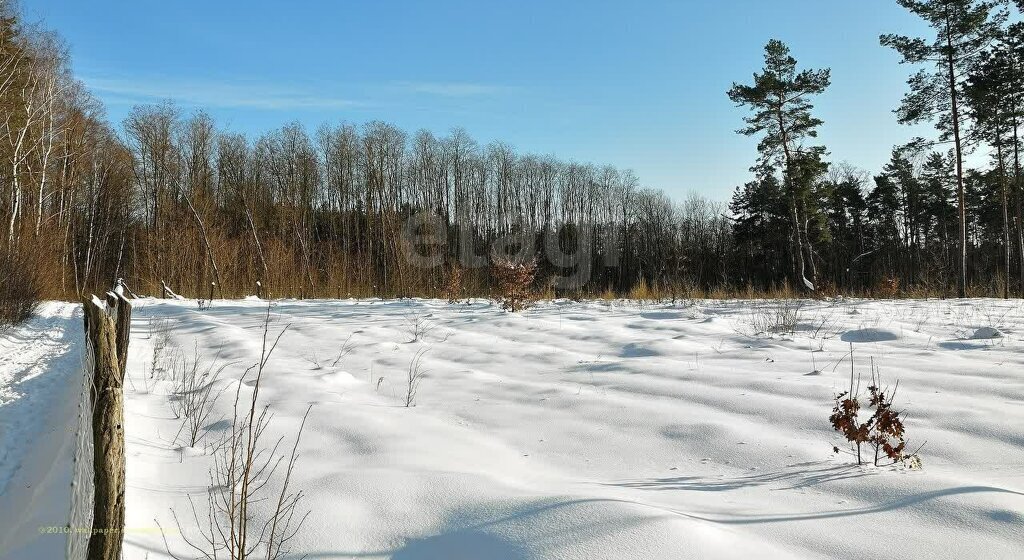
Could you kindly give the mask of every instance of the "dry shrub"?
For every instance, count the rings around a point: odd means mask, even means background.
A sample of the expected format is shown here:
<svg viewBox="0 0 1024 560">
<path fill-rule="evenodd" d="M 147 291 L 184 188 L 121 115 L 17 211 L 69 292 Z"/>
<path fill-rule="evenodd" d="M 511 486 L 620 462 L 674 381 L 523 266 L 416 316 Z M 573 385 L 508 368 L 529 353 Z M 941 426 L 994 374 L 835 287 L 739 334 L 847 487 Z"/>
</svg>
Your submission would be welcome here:
<svg viewBox="0 0 1024 560">
<path fill-rule="evenodd" d="M 880 449 L 890 459 L 894 462 L 903 460 L 906 443 L 904 436 L 905 430 L 899 411 L 892 409 L 890 400 L 895 397 L 896 388 L 890 396 L 886 390 L 872 384 L 869 388 L 870 400 L 868 405 L 874 407 L 873 424 L 873 431 L 869 439 L 875 450 L 874 464 L 878 465 Z"/>
<path fill-rule="evenodd" d="M 557 278 L 553 274 L 544 280 L 537 295 L 540 299 L 547 300 L 552 300 L 557 299 L 560 295 L 557 285 Z M 571 296 L 577 301 L 581 301 L 580 295 L 579 291 L 573 291 Z M 570 295 L 568 294 L 560 294 L 563 295 Z"/>
<path fill-rule="evenodd" d="M 409 342 L 418 342 L 424 340 L 438 325 L 434 319 L 432 314 L 422 314 L 410 313 L 405 318 L 405 331 L 410 335 L 411 339 Z"/>
<path fill-rule="evenodd" d="M 537 263 L 534 258 L 526 262 L 518 263 L 508 260 L 496 260 L 492 265 L 492 275 L 495 282 L 497 293 L 497 299 L 503 309 L 514 312 L 524 309 L 530 302 L 532 298 L 532 287 L 537 271 Z"/>
<path fill-rule="evenodd" d="M 877 294 L 883 298 L 892 299 L 896 297 L 900 292 L 900 279 L 892 276 L 885 278 L 881 281 L 876 289 Z"/>
<path fill-rule="evenodd" d="M 704 291 L 698 283 L 691 278 L 676 282 L 670 283 L 670 292 L 672 303 L 675 304 L 680 301 L 690 303 L 697 299 L 702 299 L 704 295 Z"/>
<path fill-rule="evenodd" d="M 803 316 L 805 302 L 801 300 L 778 299 L 752 304 L 748 315 L 742 325 L 737 331 L 748 336 L 770 336 L 778 334 L 794 334 L 800 326 Z"/>
<path fill-rule="evenodd" d="M 905 429 L 901 416 L 902 412 L 891 408 L 899 383 L 893 389 L 891 393 L 886 389 L 880 387 L 880 380 L 872 363 L 872 383 L 868 388 L 868 403 L 867 407 L 871 414 L 865 421 L 860 422 L 860 413 L 863 407 L 860 401 L 859 388 L 859 380 L 854 379 L 853 355 L 851 350 L 851 389 L 835 396 L 835 403 L 829 420 L 834 430 L 842 434 L 855 448 L 858 464 L 862 464 L 862 446 L 867 445 L 874 449 L 873 465 L 878 466 L 881 458 L 886 456 L 893 464 L 901 462 L 913 468 L 920 468 L 921 462 L 917 453 L 906 453 Z M 834 452 L 839 453 L 839 447 L 833 447 Z"/>
<path fill-rule="evenodd" d="M 463 274 L 462 268 L 456 265 L 452 265 L 449 270 L 445 280 L 444 294 L 447 299 L 449 304 L 454 304 L 459 302 L 464 296 L 465 290 Z"/>
<path fill-rule="evenodd" d="M 842 295 L 842 292 L 836 284 L 836 283 L 830 280 L 824 280 L 818 283 L 817 289 L 813 296 L 819 299 L 830 299 L 838 297 Z"/>
<path fill-rule="evenodd" d="M 27 258 L 17 253 L 8 253 L 0 257 L 0 328 L 12 325 L 28 319 L 39 305 L 41 297 L 41 288 L 34 267 L 30 266 Z"/>
<path fill-rule="evenodd" d="M 642 301 L 652 300 L 656 298 L 654 291 L 650 287 L 645 278 L 641 277 L 638 283 L 631 288 L 627 296 L 627 298 L 631 300 Z"/>
<path fill-rule="evenodd" d="M 175 363 L 172 380 L 174 388 L 171 403 L 171 408 L 175 418 L 181 420 L 181 427 L 175 438 L 176 442 L 180 435 L 184 435 L 184 445 L 194 447 L 206 437 L 208 428 L 208 421 L 213 413 L 215 405 L 221 394 L 214 386 L 222 373 L 230 364 L 217 365 L 217 358 L 208 363 L 204 363 L 199 355 L 198 344 L 190 358 L 183 353 Z"/>
</svg>

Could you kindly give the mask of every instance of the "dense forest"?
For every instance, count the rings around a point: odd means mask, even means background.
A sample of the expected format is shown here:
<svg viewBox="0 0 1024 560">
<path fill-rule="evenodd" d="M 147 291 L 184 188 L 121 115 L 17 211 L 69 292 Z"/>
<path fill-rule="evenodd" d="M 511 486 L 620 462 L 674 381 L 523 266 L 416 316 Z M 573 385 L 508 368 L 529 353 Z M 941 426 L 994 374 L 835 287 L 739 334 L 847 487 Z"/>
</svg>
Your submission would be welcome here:
<svg viewBox="0 0 1024 560">
<path fill-rule="evenodd" d="M 882 36 L 880 48 L 892 48 L 917 69 L 893 118 L 905 123 L 934 122 L 937 135 L 893 148 L 891 161 L 882 169 L 866 171 L 828 160 L 836 156 L 814 141 L 824 123 L 814 115 L 814 97 L 828 93 L 830 70 L 801 69 L 784 42 L 771 40 L 765 48 L 765 67 L 723 93 L 723 101 L 751 109 L 739 132 L 759 138 L 758 155 L 750 155 L 754 180 L 737 188 L 728 205 L 693 196 L 681 201 L 646 187 L 629 171 L 518 153 L 504 143 L 479 144 L 460 128 L 440 137 L 423 130 L 411 134 L 386 123 L 324 125 L 314 131 L 292 122 L 253 139 L 222 129 L 203 111 L 187 113 L 172 104 L 136 107 L 122 123 L 109 124 L 101 104 L 73 76 L 66 48 L 55 34 L 23 21 L 8 0 L 0 0 L 0 220 L 0 298 L 28 290 L 47 298 L 73 298 L 84 291 L 102 289 L 121 277 L 135 292 L 159 295 L 162 281 L 184 296 L 236 297 L 262 290 L 279 297 L 441 296 L 457 277 L 464 296 L 489 294 L 492 259 L 538 260 L 537 290 L 569 296 L 603 294 L 742 294 L 1019 295 L 1024 289 L 1024 233 L 1019 131 L 1024 91 L 1024 26 L 1010 4 L 972 0 L 897 0 L 932 26 L 932 37 Z M 988 160 L 972 169 L 965 159 Z"/>
</svg>

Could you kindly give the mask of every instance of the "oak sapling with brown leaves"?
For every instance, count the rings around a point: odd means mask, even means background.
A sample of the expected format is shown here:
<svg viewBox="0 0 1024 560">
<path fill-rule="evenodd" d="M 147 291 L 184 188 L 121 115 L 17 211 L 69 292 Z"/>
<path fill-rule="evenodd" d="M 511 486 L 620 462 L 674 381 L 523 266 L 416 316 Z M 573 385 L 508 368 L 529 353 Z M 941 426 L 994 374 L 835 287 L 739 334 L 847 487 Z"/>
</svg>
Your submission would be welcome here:
<svg viewBox="0 0 1024 560">
<path fill-rule="evenodd" d="M 863 464 L 862 448 L 867 443 L 874 451 L 873 465 L 878 466 L 883 457 L 888 458 L 893 464 L 901 462 L 913 468 L 920 468 L 921 461 L 917 453 L 906 453 L 905 427 L 903 423 L 902 412 L 892 407 L 898 386 L 898 382 L 891 392 L 881 387 L 880 378 L 873 363 L 871 367 L 872 384 L 868 388 L 868 401 L 866 409 L 872 413 L 863 422 L 859 421 L 862 408 L 859 386 L 859 378 L 855 373 L 853 362 L 853 353 L 851 349 L 851 368 L 850 389 L 836 395 L 833 409 L 829 420 L 834 430 L 843 435 L 853 446 L 857 457 L 858 465 Z M 841 448 L 833 446 L 834 452 L 839 453 Z"/>
</svg>

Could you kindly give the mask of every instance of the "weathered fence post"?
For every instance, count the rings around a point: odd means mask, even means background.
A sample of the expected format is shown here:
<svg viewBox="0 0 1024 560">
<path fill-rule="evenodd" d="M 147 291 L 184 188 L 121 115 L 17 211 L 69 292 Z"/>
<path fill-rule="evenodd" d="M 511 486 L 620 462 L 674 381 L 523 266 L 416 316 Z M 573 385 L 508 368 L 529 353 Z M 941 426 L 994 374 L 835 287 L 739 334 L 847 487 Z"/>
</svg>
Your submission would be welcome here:
<svg viewBox="0 0 1024 560">
<path fill-rule="evenodd" d="M 126 283 L 123 278 L 118 278 L 115 286 L 114 291 L 122 294 L 132 298 L 137 298 L 139 297 Z"/>
<path fill-rule="evenodd" d="M 121 556 L 125 513 L 125 443 L 124 436 L 123 385 L 131 320 L 131 304 L 121 295 L 113 292 L 108 294 L 109 307 L 95 297 L 83 299 L 85 329 L 93 356 L 92 389 L 93 417 L 93 468 L 94 490 L 93 525 L 87 553 L 88 560 L 119 560 Z"/>
<path fill-rule="evenodd" d="M 117 354 L 119 369 L 122 381 L 125 374 L 125 371 L 131 326 L 132 306 L 123 295 L 115 292 L 108 292 L 107 297 L 108 308 L 114 311 L 113 316 L 115 324 Z"/>
</svg>

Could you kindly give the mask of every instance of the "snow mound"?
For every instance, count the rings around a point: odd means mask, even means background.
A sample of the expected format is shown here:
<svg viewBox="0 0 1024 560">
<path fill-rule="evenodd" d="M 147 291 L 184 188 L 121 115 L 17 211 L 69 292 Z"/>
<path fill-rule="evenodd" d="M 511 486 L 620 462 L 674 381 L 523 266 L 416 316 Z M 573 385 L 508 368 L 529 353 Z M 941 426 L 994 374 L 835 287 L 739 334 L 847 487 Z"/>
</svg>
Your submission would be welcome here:
<svg viewBox="0 0 1024 560">
<path fill-rule="evenodd" d="M 870 343 L 877 342 L 894 341 L 899 339 L 899 335 L 895 331 L 879 328 L 864 328 L 845 332 L 841 337 L 842 342 L 855 343 Z"/>
<path fill-rule="evenodd" d="M 343 371 L 320 374 L 317 378 L 322 382 L 330 384 L 349 385 L 355 384 L 360 382 L 351 373 Z"/>
<path fill-rule="evenodd" d="M 625 345 L 620 353 L 620 357 L 629 358 L 657 357 L 663 355 L 661 351 L 653 347 L 653 345 L 649 343 L 630 343 Z"/>
<path fill-rule="evenodd" d="M 981 327 L 974 332 L 970 338 L 974 340 L 991 339 L 996 339 L 1001 338 L 1004 336 L 1002 332 L 993 327 Z"/>
</svg>

